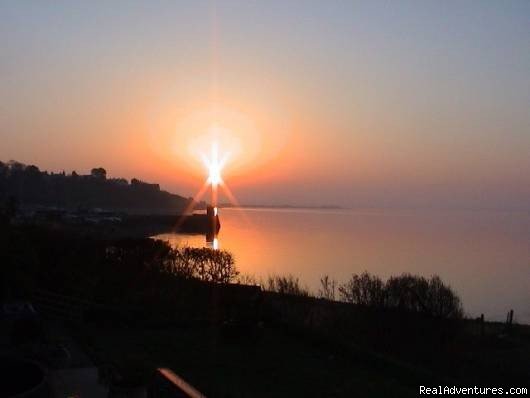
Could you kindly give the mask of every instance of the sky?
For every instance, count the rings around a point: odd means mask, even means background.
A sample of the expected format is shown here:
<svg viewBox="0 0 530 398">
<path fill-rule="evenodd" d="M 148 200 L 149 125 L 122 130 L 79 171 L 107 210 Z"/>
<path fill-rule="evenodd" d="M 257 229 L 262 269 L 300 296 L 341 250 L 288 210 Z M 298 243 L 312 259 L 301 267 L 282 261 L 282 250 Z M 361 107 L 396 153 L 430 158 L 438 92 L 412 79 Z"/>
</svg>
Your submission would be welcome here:
<svg viewBox="0 0 530 398">
<path fill-rule="evenodd" d="M 13 159 L 51 171 L 87 173 L 92 167 L 103 166 L 111 177 L 137 178 L 160 183 L 165 190 L 193 197 L 206 178 L 201 156 L 209 153 L 211 141 L 216 141 L 227 161 L 222 178 L 242 204 L 338 205 L 348 207 L 440 207 L 530 209 L 530 2 L 526 1 L 232 1 L 83 1 L 0 1 L 0 161 Z"/>
</svg>

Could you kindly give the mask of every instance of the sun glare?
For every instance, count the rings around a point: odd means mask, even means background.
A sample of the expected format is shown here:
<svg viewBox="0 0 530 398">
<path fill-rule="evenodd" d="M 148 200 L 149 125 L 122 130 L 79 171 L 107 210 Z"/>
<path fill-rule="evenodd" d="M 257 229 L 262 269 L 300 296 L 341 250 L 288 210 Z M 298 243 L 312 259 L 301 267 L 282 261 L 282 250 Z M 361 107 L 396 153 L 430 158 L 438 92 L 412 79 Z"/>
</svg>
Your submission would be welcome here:
<svg viewBox="0 0 530 398">
<path fill-rule="evenodd" d="M 215 186 L 222 184 L 223 180 L 221 175 L 225 162 L 226 158 L 220 159 L 218 145 L 214 141 L 211 148 L 211 154 L 209 158 L 204 157 L 203 160 L 207 169 L 208 173 L 208 183 Z"/>
</svg>

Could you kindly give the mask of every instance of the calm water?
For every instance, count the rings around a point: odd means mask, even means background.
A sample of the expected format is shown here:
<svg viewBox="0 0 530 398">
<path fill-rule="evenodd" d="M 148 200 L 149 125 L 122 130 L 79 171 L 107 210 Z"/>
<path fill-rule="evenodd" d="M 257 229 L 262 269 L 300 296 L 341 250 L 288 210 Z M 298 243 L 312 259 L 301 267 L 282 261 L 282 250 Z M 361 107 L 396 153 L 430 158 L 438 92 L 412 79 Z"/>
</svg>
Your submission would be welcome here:
<svg viewBox="0 0 530 398">
<path fill-rule="evenodd" d="M 342 282 L 352 274 L 366 270 L 384 278 L 405 272 L 427 276 L 438 274 L 455 289 L 462 299 L 467 313 L 474 316 L 484 312 L 487 319 L 504 320 L 509 309 L 514 308 L 516 321 L 530 323 L 530 214 L 521 212 L 460 211 L 428 212 L 396 211 L 371 211 L 283 209 L 221 209 L 221 230 L 218 237 L 219 247 L 232 252 L 241 273 L 265 279 L 272 274 L 291 274 L 298 277 L 303 283 L 316 292 L 321 275 L 327 274 Z M 192 235 L 163 234 L 156 237 L 177 245 L 202 246 L 206 244 L 204 236 Z"/>
</svg>

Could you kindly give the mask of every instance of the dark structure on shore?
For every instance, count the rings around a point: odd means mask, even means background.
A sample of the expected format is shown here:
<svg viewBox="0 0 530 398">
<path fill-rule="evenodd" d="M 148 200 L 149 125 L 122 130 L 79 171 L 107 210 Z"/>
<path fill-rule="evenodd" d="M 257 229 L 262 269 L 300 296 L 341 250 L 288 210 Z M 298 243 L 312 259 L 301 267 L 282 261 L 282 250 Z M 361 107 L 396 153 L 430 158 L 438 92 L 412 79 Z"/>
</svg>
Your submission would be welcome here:
<svg viewBox="0 0 530 398">
<path fill-rule="evenodd" d="M 218 214 L 217 207 L 207 206 L 206 216 L 208 224 L 206 235 L 206 242 L 212 244 L 213 247 L 216 248 L 215 241 L 218 233 L 220 229 L 220 223 Z"/>
<path fill-rule="evenodd" d="M 195 202 L 193 198 L 187 198 L 161 190 L 159 185 L 144 182 L 134 178 L 129 182 L 122 178 L 108 178 L 105 168 L 94 168 L 89 175 L 58 173 L 41 172 L 37 166 L 28 166 L 18 162 L 13 161 L 6 163 L 0 162 L 0 203 L 12 203 L 16 224 L 34 224 L 74 231 L 81 231 L 89 235 L 111 237 L 133 237 L 150 236 L 166 232 L 173 232 L 205 234 L 207 239 L 213 235 L 212 242 L 220 227 L 216 208 L 206 206 L 204 202 Z M 190 214 L 186 211 L 190 208 L 206 209 L 206 214 Z"/>
</svg>

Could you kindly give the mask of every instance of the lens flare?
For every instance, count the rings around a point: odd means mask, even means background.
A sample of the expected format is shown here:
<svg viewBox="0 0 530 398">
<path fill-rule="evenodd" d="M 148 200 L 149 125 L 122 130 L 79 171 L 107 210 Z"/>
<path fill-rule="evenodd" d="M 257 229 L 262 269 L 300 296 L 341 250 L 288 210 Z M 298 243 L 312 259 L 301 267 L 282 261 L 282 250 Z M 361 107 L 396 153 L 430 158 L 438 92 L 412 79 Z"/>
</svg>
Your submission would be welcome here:
<svg viewBox="0 0 530 398">
<path fill-rule="evenodd" d="M 203 156 L 203 161 L 208 172 L 208 178 L 207 183 L 213 186 L 219 185 L 223 183 L 222 176 L 222 170 L 226 162 L 226 156 L 220 159 L 219 154 L 219 149 L 217 143 L 213 142 L 211 149 L 211 154 L 209 158 Z"/>
</svg>

